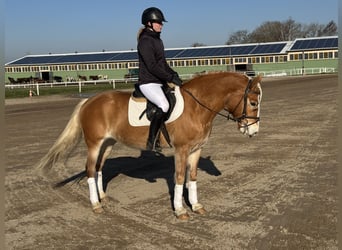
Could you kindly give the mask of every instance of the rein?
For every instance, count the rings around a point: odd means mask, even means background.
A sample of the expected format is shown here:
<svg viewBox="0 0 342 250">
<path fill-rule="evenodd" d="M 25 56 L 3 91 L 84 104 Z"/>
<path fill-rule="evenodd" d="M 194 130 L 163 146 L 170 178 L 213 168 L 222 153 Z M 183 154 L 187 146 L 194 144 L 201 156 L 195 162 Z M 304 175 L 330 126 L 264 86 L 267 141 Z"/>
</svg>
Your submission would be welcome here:
<svg viewBox="0 0 342 250">
<path fill-rule="evenodd" d="M 228 112 L 228 115 L 226 115 L 218 111 L 216 111 L 212 109 L 204 104 L 197 98 L 188 90 L 184 88 L 183 89 L 186 93 L 192 97 L 198 104 L 211 112 L 221 116 L 227 119 L 228 120 L 232 120 L 236 122 L 240 122 L 247 118 L 254 119 L 256 120 L 252 123 L 244 125 L 245 126 L 247 127 L 260 121 L 260 117 L 248 116 L 246 115 L 248 93 L 251 92 L 250 89 L 249 89 L 252 82 L 252 79 L 249 79 L 244 95 L 236 106 L 233 112 L 235 111 L 243 99 L 244 103 L 244 105 L 242 114 L 240 117 L 236 118 L 226 109 L 223 109 Z M 256 94 L 258 93 L 252 92 Z"/>
</svg>

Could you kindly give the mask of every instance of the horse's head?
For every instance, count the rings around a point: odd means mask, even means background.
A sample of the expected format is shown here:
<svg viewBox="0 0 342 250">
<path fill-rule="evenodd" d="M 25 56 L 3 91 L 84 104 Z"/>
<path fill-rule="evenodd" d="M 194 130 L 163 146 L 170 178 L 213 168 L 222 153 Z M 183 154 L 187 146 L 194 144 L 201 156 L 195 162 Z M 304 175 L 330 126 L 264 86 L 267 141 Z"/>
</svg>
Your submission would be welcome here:
<svg viewBox="0 0 342 250">
<path fill-rule="evenodd" d="M 261 79 L 261 75 L 254 78 L 247 80 L 244 89 L 237 90 L 235 94 L 228 99 L 225 109 L 234 117 L 230 118 L 238 122 L 238 128 L 242 134 L 246 135 L 251 137 L 257 134 L 259 130 L 260 111 L 260 107 L 262 96 L 262 91 L 260 83 Z"/>
</svg>

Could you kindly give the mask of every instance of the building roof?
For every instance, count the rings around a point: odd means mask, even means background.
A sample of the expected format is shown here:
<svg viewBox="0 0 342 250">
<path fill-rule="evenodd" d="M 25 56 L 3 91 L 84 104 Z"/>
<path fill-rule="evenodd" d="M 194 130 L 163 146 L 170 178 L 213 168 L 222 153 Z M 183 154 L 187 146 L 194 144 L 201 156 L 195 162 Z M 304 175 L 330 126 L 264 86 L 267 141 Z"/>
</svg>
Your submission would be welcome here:
<svg viewBox="0 0 342 250">
<path fill-rule="evenodd" d="M 203 58 L 212 57 L 235 56 L 244 56 L 270 54 L 283 54 L 287 52 L 320 49 L 338 49 L 338 36 L 332 36 L 330 37 L 300 38 L 293 41 L 258 43 L 233 45 L 209 46 L 165 49 L 165 55 L 167 59 L 180 59 Z M 138 55 L 136 50 L 132 50 L 128 51 L 119 51 L 103 52 L 81 53 L 58 54 L 38 55 L 28 55 L 13 61 L 6 64 L 6 66 L 37 65 L 69 64 L 74 63 L 94 63 L 137 61 L 138 59 Z"/>
</svg>

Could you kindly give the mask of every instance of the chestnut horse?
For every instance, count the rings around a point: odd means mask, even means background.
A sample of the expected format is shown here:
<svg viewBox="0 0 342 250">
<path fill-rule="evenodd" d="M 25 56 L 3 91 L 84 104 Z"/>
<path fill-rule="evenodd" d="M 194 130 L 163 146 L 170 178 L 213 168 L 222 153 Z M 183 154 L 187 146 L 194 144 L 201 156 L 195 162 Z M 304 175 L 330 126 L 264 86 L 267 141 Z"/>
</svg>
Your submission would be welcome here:
<svg viewBox="0 0 342 250">
<path fill-rule="evenodd" d="M 197 167 L 201 153 L 201 149 L 208 139 L 213 125 L 213 121 L 216 115 L 220 115 L 237 122 L 237 126 L 241 133 L 250 137 L 258 133 L 259 127 L 260 104 L 262 96 L 261 79 L 260 75 L 252 79 L 245 75 L 228 72 L 220 72 L 198 76 L 190 80 L 179 88 L 184 100 L 184 110 L 180 117 L 166 125 L 175 155 L 175 181 L 173 205 L 177 218 L 186 220 L 190 217 L 183 205 L 183 186 L 185 182 L 193 212 L 200 214 L 206 213 L 204 207 L 197 201 Z M 98 94 L 88 99 L 82 100 L 76 107 L 66 127 L 48 153 L 43 157 L 38 165 L 38 169 L 49 169 L 57 160 L 75 147 L 83 135 L 88 151 L 86 165 L 86 171 L 90 195 L 90 200 L 94 212 L 99 213 L 103 211 L 102 206 L 106 200 L 106 195 L 103 189 L 102 178 L 102 168 L 114 145 L 118 141 L 134 148 L 145 150 L 149 130 L 148 126 L 132 127 L 128 121 L 128 104 L 131 93 L 113 90 Z M 162 135 L 160 141 L 162 147 L 170 147 Z M 223 114 L 222 110 L 228 112 Z"/>
</svg>

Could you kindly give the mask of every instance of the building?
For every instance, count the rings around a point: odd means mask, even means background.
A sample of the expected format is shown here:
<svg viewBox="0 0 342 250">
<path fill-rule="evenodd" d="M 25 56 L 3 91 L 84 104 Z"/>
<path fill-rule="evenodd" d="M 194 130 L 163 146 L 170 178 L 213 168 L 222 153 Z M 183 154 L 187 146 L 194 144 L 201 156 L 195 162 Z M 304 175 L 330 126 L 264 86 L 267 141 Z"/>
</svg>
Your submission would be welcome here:
<svg viewBox="0 0 342 250">
<path fill-rule="evenodd" d="M 180 75 L 195 74 L 202 72 L 215 71 L 243 71 L 249 73 L 277 72 L 281 71 L 301 73 L 310 73 L 309 69 L 325 68 L 336 72 L 338 67 L 338 36 L 330 36 L 328 37 L 300 38 L 291 41 L 213 46 L 178 48 L 165 49 L 166 58 L 170 66 L 176 70 Z M 39 55 L 27 55 L 23 57 L 5 64 L 5 71 L 6 83 L 11 83 L 33 81 L 75 81 L 80 79 L 123 79 L 130 69 L 138 68 L 138 57 L 136 49 L 130 51 L 117 51 L 86 53 L 53 54 Z"/>
</svg>

